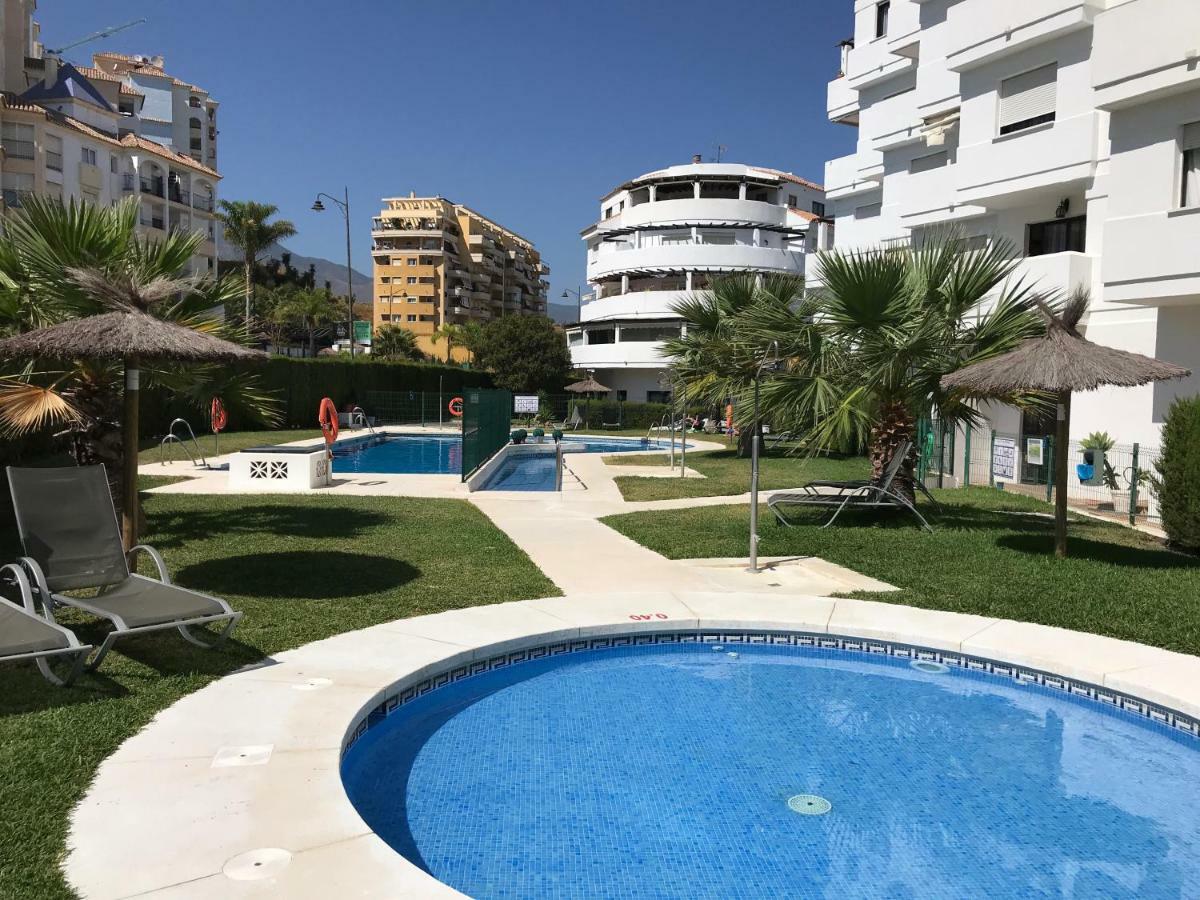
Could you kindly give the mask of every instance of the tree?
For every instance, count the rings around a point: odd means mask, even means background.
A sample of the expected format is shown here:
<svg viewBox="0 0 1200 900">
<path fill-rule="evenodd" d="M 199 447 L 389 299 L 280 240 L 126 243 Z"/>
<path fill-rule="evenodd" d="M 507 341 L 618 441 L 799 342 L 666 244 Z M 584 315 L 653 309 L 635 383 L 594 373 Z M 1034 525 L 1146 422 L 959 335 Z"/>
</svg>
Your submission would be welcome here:
<svg viewBox="0 0 1200 900">
<path fill-rule="evenodd" d="M 385 325 L 376 332 L 372 340 L 371 356 L 383 359 L 405 359 L 419 361 L 426 357 L 418 348 L 415 335 L 410 331 L 399 326 L 393 325 Z"/>
<path fill-rule="evenodd" d="M 476 354 L 476 365 L 492 372 L 494 383 L 499 387 L 521 392 L 562 391 L 571 363 L 564 333 L 548 318 L 541 316 L 509 316 L 491 321 L 483 328 Z"/>
<path fill-rule="evenodd" d="M 132 197 L 111 208 L 41 197 L 27 197 L 20 210 L 7 217 L 0 243 L 0 332 L 11 334 L 110 311 L 112 294 L 97 287 L 104 283 L 123 285 L 146 302 L 130 300 L 126 305 L 144 306 L 151 315 L 233 341 L 239 337 L 211 312 L 242 292 L 240 278 L 183 277 L 202 238 L 199 234 L 173 233 L 161 240 L 137 236 L 138 202 Z M 76 360 L 57 363 L 38 361 L 18 373 L 0 378 L 0 434 L 11 439 L 53 427 L 79 465 L 104 463 L 110 473 L 120 473 L 124 453 L 137 451 L 123 446 L 120 425 L 123 385 L 121 364 Z M 227 407 L 260 421 L 271 422 L 277 417 L 278 401 L 260 388 L 260 378 L 217 365 L 142 364 L 142 389 L 158 385 L 205 411 L 213 395 L 221 395 Z M 80 282 L 78 271 L 87 270 L 92 276 L 87 290 Z"/>
<path fill-rule="evenodd" d="M 1161 509 L 1163 527 L 1172 546 L 1193 553 L 1200 552 L 1200 395 L 1174 400 L 1163 423 L 1161 452 L 1154 464 L 1156 476 L 1135 472 L 1134 477 L 1141 475 L 1157 495 Z"/>
<path fill-rule="evenodd" d="M 248 330 L 250 321 L 254 269 L 259 256 L 272 245 L 297 233 L 294 224 L 288 220 L 267 221 L 279 211 L 275 205 L 248 201 L 233 201 L 221 200 L 218 216 L 222 223 L 226 240 L 241 250 L 243 257 L 245 292 L 245 322 Z"/>
<path fill-rule="evenodd" d="M 452 323 L 443 323 L 431 334 L 431 341 L 436 344 L 443 338 L 446 342 L 446 364 L 452 364 L 452 350 L 455 345 L 462 346 L 464 338 L 464 326 Z"/>
<path fill-rule="evenodd" d="M 690 391 L 707 383 L 700 366 L 707 362 L 745 373 L 752 361 L 761 361 L 774 343 L 782 361 L 781 371 L 770 373 L 762 384 L 762 416 L 776 426 L 807 431 L 811 453 L 830 446 L 866 445 L 877 477 L 904 441 L 914 447 L 894 482 L 899 491 L 912 498 L 918 422 L 934 416 L 947 426 L 965 422 L 980 424 L 979 413 L 959 394 L 941 389 L 941 377 L 969 363 L 999 355 L 1043 331 L 1042 317 L 1035 312 L 1031 288 L 1021 282 L 1007 281 L 1019 258 L 1005 241 L 994 241 L 987 249 L 972 249 L 953 232 L 932 235 L 920 248 L 822 253 L 815 264 L 822 287 L 789 304 L 751 302 L 731 310 L 712 309 L 713 304 L 681 304 L 679 309 L 695 339 L 669 343 L 667 349 Z M 749 382 L 739 388 L 731 378 L 729 386 L 740 408 L 748 406 Z M 1037 400 L 1023 393 L 999 399 L 1021 405 Z M 983 300 L 1000 286 L 996 299 L 983 311 Z M 715 336 L 705 340 L 705 328 Z"/>
<path fill-rule="evenodd" d="M 272 318 L 277 323 L 293 327 L 305 333 L 309 356 L 316 356 L 316 339 L 319 334 L 326 333 L 330 324 L 340 319 L 340 311 L 332 298 L 326 292 L 313 290 L 288 291 L 279 300 L 272 312 Z"/>
</svg>

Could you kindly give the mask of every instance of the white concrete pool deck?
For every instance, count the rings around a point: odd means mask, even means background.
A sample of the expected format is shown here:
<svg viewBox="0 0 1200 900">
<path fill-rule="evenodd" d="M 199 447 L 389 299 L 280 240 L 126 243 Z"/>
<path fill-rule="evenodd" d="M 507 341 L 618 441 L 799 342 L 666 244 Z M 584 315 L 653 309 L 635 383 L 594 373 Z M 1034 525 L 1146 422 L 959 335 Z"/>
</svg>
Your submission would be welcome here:
<svg viewBox="0 0 1200 900">
<path fill-rule="evenodd" d="M 224 678 L 172 705 L 102 764 L 88 794 L 72 815 L 66 875 L 80 895 L 98 900 L 133 897 L 179 900 L 230 898 L 427 898 L 460 896 L 390 850 L 357 815 L 342 787 L 338 769 L 342 743 L 359 719 L 393 690 L 470 660 L 524 647 L 587 636 L 657 630 L 741 628 L 859 636 L 981 656 L 1054 672 L 1200 715 L 1200 659 L 1131 643 L 1035 625 L 858 600 L 808 596 L 685 590 L 593 593 L 470 608 L 393 622 L 315 642 Z"/>
<path fill-rule="evenodd" d="M 569 462 L 588 490 L 557 495 L 484 492 L 469 495 L 455 476 L 354 476 L 318 493 L 455 497 L 471 501 L 514 540 L 566 596 L 463 609 L 383 624 L 303 646 L 216 681 L 163 711 L 102 764 L 87 795 L 72 814 L 65 870 L 69 882 L 83 897 L 182 900 L 217 898 L 427 898 L 461 896 L 398 856 L 364 824 L 345 795 L 339 776 L 340 748 L 357 722 L 389 692 L 471 659 L 570 638 L 639 631 L 738 628 L 829 634 L 896 642 L 1009 662 L 1119 691 L 1200 717 L 1200 658 L 1094 635 L 1005 620 L 828 596 L 856 591 L 886 591 L 890 586 L 815 558 L 769 560 L 760 575 L 743 572 L 744 560 L 667 560 L 599 522 L 612 513 L 744 503 L 745 495 L 630 504 L 622 500 L 612 478 L 626 471 L 605 465 L 599 454 L 575 454 Z M 157 489 L 169 493 L 227 493 L 224 473 L 208 473 L 188 482 Z M 178 467 L 141 467 L 146 474 L 183 474 Z"/>
</svg>

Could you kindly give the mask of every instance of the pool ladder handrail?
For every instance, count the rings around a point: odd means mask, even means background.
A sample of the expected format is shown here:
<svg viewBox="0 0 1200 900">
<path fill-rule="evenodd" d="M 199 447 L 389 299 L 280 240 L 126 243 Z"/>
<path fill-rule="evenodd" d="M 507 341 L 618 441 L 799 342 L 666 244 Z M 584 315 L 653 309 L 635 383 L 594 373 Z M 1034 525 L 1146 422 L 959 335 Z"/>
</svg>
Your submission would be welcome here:
<svg viewBox="0 0 1200 900">
<path fill-rule="evenodd" d="M 377 434 L 365 412 L 360 406 L 356 406 L 351 409 L 349 416 L 350 427 L 355 427 L 356 423 L 360 427 L 365 427 L 372 435 Z"/>
<path fill-rule="evenodd" d="M 556 441 L 556 448 L 555 486 L 554 490 L 561 493 L 563 489 L 563 478 L 564 462 L 563 445 L 561 441 Z"/>
<path fill-rule="evenodd" d="M 169 443 L 178 443 L 188 454 L 193 466 L 206 468 L 210 467 L 200 447 L 190 424 L 184 418 L 176 418 L 171 422 L 167 433 L 160 443 L 160 465 L 164 465 L 168 462 L 165 457 L 165 446 Z M 193 455 L 184 439 L 174 433 L 174 429 L 179 423 L 187 428 L 188 435 L 196 451 L 196 455 Z M 196 456 L 199 456 L 199 462 L 197 462 Z"/>
</svg>

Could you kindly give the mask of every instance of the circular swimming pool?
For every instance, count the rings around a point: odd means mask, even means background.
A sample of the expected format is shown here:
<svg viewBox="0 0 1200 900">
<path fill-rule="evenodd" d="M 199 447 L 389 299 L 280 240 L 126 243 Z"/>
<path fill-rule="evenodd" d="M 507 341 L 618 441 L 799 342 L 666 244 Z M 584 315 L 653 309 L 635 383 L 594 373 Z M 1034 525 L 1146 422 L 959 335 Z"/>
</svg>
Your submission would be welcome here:
<svg viewBox="0 0 1200 900">
<path fill-rule="evenodd" d="M 343 757 L 342 776 L 348 795 L 369 826 L 394 849 L 437 878 L 473 897 L 1104 897 L 1200 897 L 1200 738 L 1122 706 L 1126 699 L 1050 677 L 976 660 L 925 659 L 900 645 L 876 652 L 811 647 L 804 638 L 767 636 L 765 645 L 696 634 L 660 636 L 645 644 L 594 641 L 512 654 L 404 691 L 386 717 L 377 711 Z"/>
</svg>

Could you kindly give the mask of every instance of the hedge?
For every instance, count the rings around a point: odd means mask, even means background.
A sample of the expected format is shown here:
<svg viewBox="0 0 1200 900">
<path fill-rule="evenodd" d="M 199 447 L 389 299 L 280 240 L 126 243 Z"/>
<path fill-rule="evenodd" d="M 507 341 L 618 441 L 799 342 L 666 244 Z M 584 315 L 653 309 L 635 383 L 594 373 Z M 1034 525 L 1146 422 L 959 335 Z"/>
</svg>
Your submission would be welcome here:
<svg viewBox="0 0 1200 900">
<path fill-rule="evenodd" d="M 444 393 L 457 392 L 469 387 L 490 387 L 492 382 L 488 373 L 451 366 L 396 360 L 351 360 L 343 358 L 292 358 L 275 356 L 265 364 L 243 367 L 247 374 L 257 374 L 264 389 L 277 392 L 282 405 L 280 428 L 316 428 L 318 406 L 323 397 L 329 396 L 340 410 L 351 404 L 364 403 L 368 391 L 438 391 L 440 377 Z M 198 433 L 207 430 L 207 413 L 198 411 L 185 400 L 156 389 L 143 392 L 140 421 L 142 438 L 162 436 L 172 418 L 181 417 L 189 420 Z M 231 407 L 227 429 L 232 431 L 260 426 Z"/>
<path fill-rule="evenodd" d="M 1156 475 L 1156 486 L 1164 529 L 1172 546 L 1192 552 L 1200 552 L 1200 395 L 1190 398 L 1178 399 L 1171 406 L 1163 423 L 1161 453 L 1155 463 Z"/>
</svg>

